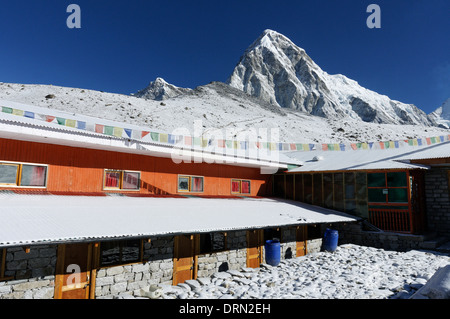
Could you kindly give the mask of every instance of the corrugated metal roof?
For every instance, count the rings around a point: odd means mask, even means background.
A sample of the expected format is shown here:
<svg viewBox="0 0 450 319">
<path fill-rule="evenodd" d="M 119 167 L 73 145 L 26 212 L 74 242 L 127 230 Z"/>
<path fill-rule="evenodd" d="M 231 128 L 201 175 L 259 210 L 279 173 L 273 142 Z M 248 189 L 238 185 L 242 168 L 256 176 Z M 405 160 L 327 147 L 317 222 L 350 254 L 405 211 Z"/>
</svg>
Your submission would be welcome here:
<svg viewBox="0 0 450 319">
<path fill-rule="evenodd" d="M 450 158 L 450 141 L 428 146 L 414 147 L 406 147 L 395 149 L 352 150 L 342 151 L 324 151 L 320 150 L 308 151 L 287 152 L 284 154 L 301 161 L 305 164 L 298 168 L 290 170 L 290 172 L 324 171 L 345 170 L 363 170 L 386 169 L 401 169 L 428 168 L 427 166 L 415 164 L 411 164 L 409 160 L 419 159 Z"/>
<path fill-rule="evenodd" d="M 16 195 L 0 194 L 0 247 L 73 241 L 102 240 L 125 237 L 140 237 L 186 233 L 191 233 L 248 229 L 315 223 L 349 222 L 356 221 L 355 217 L 339 212 L 298 202 L 261 198 L 231 199 L 181 198 L 154 198 L 64 196 L 40 195 Z"/>
</svg>

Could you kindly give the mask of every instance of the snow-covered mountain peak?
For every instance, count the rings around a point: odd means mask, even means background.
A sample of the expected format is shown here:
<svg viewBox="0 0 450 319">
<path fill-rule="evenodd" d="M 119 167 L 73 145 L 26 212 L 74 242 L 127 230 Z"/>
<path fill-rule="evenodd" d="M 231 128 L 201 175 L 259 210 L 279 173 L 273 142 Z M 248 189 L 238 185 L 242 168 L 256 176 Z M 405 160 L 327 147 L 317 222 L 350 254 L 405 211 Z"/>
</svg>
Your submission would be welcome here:
<svg viewBox="0 0 450 319">
<path fill-rule="evenodd" d="M 442 105 L 440 108 L 441 108 L 441 117 L 445 119 L 450 120 L 450 98 L 448 98 Z"/>
<path fill-rule="evenodd" d="M 133 95 L 141 98 L 160 101 L 169 98 L 177 96 L 192 91 L 188 88 L 181 88 L 168 83 L 162 77 L 157 77 L 154 81 L 150 82 L 148 86 L 134 94 Z"/>
<path fill-rule="evenodd" d="M 443 104 L 434 111 L 433 112 L 429 114 L 429 117 L 433 119 L 436 123 L 440 125 L 441 127 L 450 128 L 450 98 L 448 98 Z"/>
<path fill-rule="evenodd" d="M 230 85 L 279 107 L 288 108 L 331 119 L 338 119 L 346 117 L 373 123 L 434 125 L 433 121 L 422 111 L 412 104 L 407 104 L 392 100 L 385 96 L 362 87 L 355 81 L 341 74 L 331 75 L 324 71 L 306 54 L 305 50 L 297 46 L 285 36 L 268 28 L 247 49 L 226 82 Z"/>
</svg>

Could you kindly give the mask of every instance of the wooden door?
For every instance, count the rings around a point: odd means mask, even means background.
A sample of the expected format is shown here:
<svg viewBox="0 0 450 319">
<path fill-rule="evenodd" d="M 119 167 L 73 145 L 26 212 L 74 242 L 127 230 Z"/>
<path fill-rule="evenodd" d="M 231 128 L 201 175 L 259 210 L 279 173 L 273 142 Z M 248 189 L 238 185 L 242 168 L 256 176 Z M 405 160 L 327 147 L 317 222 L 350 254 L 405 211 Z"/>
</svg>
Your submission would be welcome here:
<svg viewBox="0 0 450 319">
<path fill-rule="evenodd" d="M 263 237 L 263 230 L 252 230 L 247 232 L 247 267 L 254 268 L 258 268 L 262 262 L 262 247 L 264 238 Z"/>
<path fill-rule="evenodd" d="M 196 267 L 196 241 L 196 235 L 180 235 L 175 237 L 174 247 L 173 272 L 173 286 L 186 281 L 186 280 L 195 279 L 197 274 Z"/>
<path fill-rule="evenodd" d="M 307 253 L 307 226 L 297 226 L 296 229 L 296 257 L 305 256 Z"/>
<path fill-rule="evenodd" d="M 56 268 L 55 289 L 55 299 L 89 299 L 91 290 L 91 280 L 92 244 L 86 243 L 81 244 L 63 244 L 58 246 L 58 256 Z"/>
</svg>

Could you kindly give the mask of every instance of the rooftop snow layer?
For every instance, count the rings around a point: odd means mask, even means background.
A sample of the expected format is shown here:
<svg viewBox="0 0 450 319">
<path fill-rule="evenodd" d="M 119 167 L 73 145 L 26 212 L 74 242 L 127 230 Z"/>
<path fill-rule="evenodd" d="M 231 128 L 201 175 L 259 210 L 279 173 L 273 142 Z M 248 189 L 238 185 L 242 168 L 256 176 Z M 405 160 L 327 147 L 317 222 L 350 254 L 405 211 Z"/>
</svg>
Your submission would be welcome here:
<svg viewBox="0 0 450 319">
<path fill-rule="evenodd" d="M 307 152 L 291 152 L 284 154 L 303 162 L 303 166 L 290 170 L 290 172 L 324 171 L 347 170 L 393 169 L 424 169 L 428 168 L 427 166 L 410 163 L 411 160 L 422 159 L 445 158 L 450 158 L 450 141 L 428 146 L 416 147 L 404 147 L 395 149 L 350 150 L 345 152 L 316 150 Z"/>
<path fill-rule="evenodd" d="M 236 230 L 316 223 L 349 222 L 357 221 L 355 217 L 339 212 L 298 202 L 263 198 L 222 199 L 200 198 L 160 198 L 156 197 L 96 196 L 9 195 L 0 195 L 0 246 L 32 245 L 53 242 L 109 240 L 124 237 L 145 237 L 149 236 Z"/>
</svg>

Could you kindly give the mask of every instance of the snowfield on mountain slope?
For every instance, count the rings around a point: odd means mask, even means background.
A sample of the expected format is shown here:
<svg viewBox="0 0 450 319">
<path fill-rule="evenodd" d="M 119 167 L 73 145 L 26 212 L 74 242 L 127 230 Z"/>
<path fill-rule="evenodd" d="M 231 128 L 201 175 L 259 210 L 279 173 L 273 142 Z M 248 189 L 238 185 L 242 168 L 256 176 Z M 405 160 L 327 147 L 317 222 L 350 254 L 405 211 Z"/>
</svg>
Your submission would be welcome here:
<svg viewBox="0 0 450 319">
<path fill-rule="evenodd" d="M 225 272 L 218 272 L 210 277 L 191 280 L 177 286 L 161 285 L 161 298 L 168 299 L 176 298 L 181 299 L 320 299 L 403 299 L 411 297 L 417 290 L 424 286 L 437 270 L 450 264 L 450 257 L 444 254 L 428 251 L 413 250 L 406 252 L 399 252 L 349 244 L 339 246 L 334 253 L 324 252 L 312 253 L 305 256 L 281 261 L 278 266 L 264 265 L 257 269 L 245 268 L 241 271 L 232 270 Z M 122 295 L 118 298 L 134 298 L 128 295 Z"/>
<path fill-rule="evenodd" d="M 448 134 L 446 130 L 434 127 L 415 125 L 401 125 L 368 123 L 348 118 L 336 121 L 292 110 L 276 107 L 220 82 L 215 82 L 196 88 L 189 93 L 161 101 L 147 100 L 131 96 L 84 89 L 44 85 L 0 83 L 0 99 L 65 111 L 70 113 L 80 114 L 147 127 L 169 133 L 184 128 L 194 135 L 194 130 L 212 134 L 218 128 L 228 138 L 237 137 L 247 130 L 255 129 L 257 133 L 271 133 L 273 128 L 278 128 L 280 142 L 315 143 L 364 142 L 388 140 L 397 140 Z"/>
<path fill-rule="evenodd" d="M 360 86 L 357 82 L 341 74 L 331 75 L 320 68 L 306 52 L 285 36 L 275 31 L 267 29 L 247 49 L 227 81 L 232 86 L 281 107 L 300 110 L 311 114 L 323 116 L 330 119 L 337 119 L 345 116 L 355 119 L 373 123 L 406 124 L 418 124 L 431 125 L 432 122 L 425 112 L 413 105 L 393 100 L 386 96 Z"/>
</svg>

